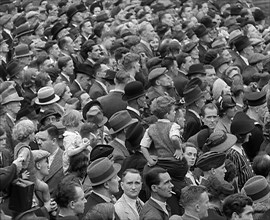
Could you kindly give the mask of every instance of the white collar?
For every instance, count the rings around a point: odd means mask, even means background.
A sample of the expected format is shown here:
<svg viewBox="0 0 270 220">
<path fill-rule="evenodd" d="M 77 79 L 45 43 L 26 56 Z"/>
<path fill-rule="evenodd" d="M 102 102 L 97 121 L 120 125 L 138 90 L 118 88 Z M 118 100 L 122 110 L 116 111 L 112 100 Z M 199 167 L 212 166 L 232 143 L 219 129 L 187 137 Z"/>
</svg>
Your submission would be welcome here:
<svg viewBox="0 0 270 220">
<path fill-rule="evenodd" d="M 103 82 L 96 80 L 95 79 L 96 82 L 102 86 L 102 87 L 106 92 L 108 94 L 107 88 Z"/>
<path fill-rule="evenodd" d="M 191 109 L 189 109 L 187 110 L 193 113 L 194 113 L 197 118 L 201 119 L 199 114 L 195 111 Z"/>
<path fill-rule="evenodd" d="M 134 112 L 139 116 L 140 116 L 140 112 L 136 109 L 130 106 L 127 106 L 127 109 Z"/>
<path fill-rule="evenodd" d="M 151 199 L 157 203 L 163 210 L 169 217 L 168 209 L 167 211 L 166 204 L 167 206 L 166 202 L 162 202 L 156 199 L 151 196 Z"/>
<path fill-rule="evenodd" d="M 116 137 L 115 140 L 117 141 L 124 146 L 125 146 L 125 141 L 122 140 Z"/>
<path fill-rule="evenodd" d="M 232 148 L 233 149 L 239 153 L 243 156 L 243 148 L 236 145 L 233 145 Z"/>
<path fill-rule="evenodd" d="M 241 55 L 240 56 L 244 61 L 248 66 L 249 64 L 248 59 Z"/>
</svg>

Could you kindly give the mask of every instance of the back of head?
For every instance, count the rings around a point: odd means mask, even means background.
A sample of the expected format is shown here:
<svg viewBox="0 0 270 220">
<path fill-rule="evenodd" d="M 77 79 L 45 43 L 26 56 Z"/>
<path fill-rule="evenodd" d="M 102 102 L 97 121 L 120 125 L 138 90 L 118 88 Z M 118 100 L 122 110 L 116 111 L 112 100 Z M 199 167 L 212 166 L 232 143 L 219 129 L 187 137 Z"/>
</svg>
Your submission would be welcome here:
<svg viewBox="0 0 270 220">
<path fill-rule="evenodd" d="M 253 169 L 255 174 L 257 175 L 261 175 L 265 177 L 265 178 L 269 175 L 270 169 L 270 156 L 268 154 L 264 154 L 262 155 L 258 155 L 254 158 L 252 166 Z"/>
<path fill-rule="evenodd" d="M 144 175 L 144 177 L 145 183 L 147 187 L 151 190 L 152 185 L 159 185 L 160 181 L 159 173 L 160 174 L 162 174 L 167 172 L 166 170 L 160 167 L 155 167 L 151 169 Z"/>
<path fill-rule="evenodd" d="M 183 205 L 185 209 L 193 206 L 195 202 L 199 202 L 199 197 L 200 199 L 201 194 L 207 191 L 205 187 L 203 186 L 191 185 L 182 189 L 181 198 L 181 204 Z"/>
</svg>

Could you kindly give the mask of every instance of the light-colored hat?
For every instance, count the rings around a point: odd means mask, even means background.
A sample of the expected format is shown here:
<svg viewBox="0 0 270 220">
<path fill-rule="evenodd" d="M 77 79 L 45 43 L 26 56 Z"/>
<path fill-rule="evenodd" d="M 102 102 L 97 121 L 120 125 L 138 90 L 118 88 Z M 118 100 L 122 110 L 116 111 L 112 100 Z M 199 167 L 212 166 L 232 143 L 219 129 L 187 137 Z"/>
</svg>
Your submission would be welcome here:
<svg viewBox="0 0 270 220">
<path fill-rule="evenodd" d="M 121 165 L 117 163 L 113 163 L 110 159 L 106 157 L 102 157 L 93 161 L 89 166 L 87 170 L 87 173 L 92 184 L 92 186 L 97 186 L 102 184 L 114 177 L 120 170 L 121 169 Z"/>
<path fill-rule="evenodd" d="M 60 99 L 58 95 L 56 95 L 53 88 L 51 87 L 41 87 L 43 88 L 39 89 L 37 96 L 37 99 L 35 101 L 36 104 L 41 105 L 47 105 L 52 104 L 56 102 Z"/>
<path fill-rule="evenodd" d="M 29 19 L 33 17 L 39 17 L 40 13 L 36 11 L 31 11 L 26 14 L 26 19 Z"/>
<path fill-rule="evenodd" d="M 19 45 L 15 47 L 14 58 L 15 59 L 25 57 L 34 55 L 33 54 L 33 52 L 29 50 L 29 48 L 27 44 L 19 44 Z"/>
<path fill-rule="evenodd" d="M 32 152 L 34 160 L 35 163 L 40 161 L 45 158 L 47 158 L 51 155 L 50 154 L 48 151 L 42 150 L 32 150 Z"/>
<path fill-rule="evenodd" d="M 2 100 L 1 104 L 3 105 L 7 104 L 11 102 L 19 102 L 23 100 L 23 98 L 18 96 L 18 94 L 13 86 L 11 86 L 13 85 L 9 86 L 7 90 L 6 90 L 1 94 Z"/>
</svg>

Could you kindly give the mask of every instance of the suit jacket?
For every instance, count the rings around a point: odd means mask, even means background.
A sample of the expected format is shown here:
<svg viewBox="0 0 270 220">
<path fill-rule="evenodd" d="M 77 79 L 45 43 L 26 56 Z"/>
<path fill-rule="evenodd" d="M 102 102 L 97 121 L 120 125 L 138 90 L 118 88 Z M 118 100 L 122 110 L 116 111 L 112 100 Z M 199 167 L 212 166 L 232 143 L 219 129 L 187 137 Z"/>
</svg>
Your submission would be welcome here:
<svg viewBox="0 0 270 220">
<path fill-rule="evenodd" d="M 194 135 L 200 131 L 201 127 L 201 122 L 199 118 L 192 112 L 188 110 L 186 112 L 185 120 L 185 124 L 183 136 L 184 140 L 187 141 L 189 137 L 190 137 Z"/>
<path fill-rule="evenodd" d="M 196 218 L 190 215 L 187 215 L 186 213 L 182 216 L 182 220 L 198 220 L 198 218 Z"/>
<path fill-rule="evenodd" d="M 138 119 L 139 122 L 142 122 L 142 119 L 140 115 L 139 115 L 135 112 L 129 109 L 126 110 L 129 112 L 129 113 L 131 117 L 131 118 L 136 119 Z"/>
<path fill-rule="evenodd" d="M 170 210 L 168 210 L 169 214 L 169 217 L 158 204 L 150 198 L 145 204 L 142 209 L 141 213 L 140 214 L 140 220 L 169 220 L 170 214 Z"/>
<path fill-rule="evenodd" d="M 89 96 L 90 94 L 91 99 L 95 100 L 100 97 L 103 96 L 107 95 L 107 91 L 106 93 L 105 89 L 97 82 L 95 80 L 91 87 L 89 92 Z"/>
<path fill-rule="evenodd" d="M 115 113 L 122 110 L 125 110 L 127 106 L 127 102 L 122 100 L 123 92 L 119 91 L 111 91 L 106 95 L 102 97 L 99 97 L 98 100 L 100 102 L 104 114 L 108 119 Z"/>
<path fill-rule="evenodd" d="M 63 170 L 63 150 L 59 148 L 50 166 L 50 168 L 49 175 L 45 177 L 44 181 L 48 184 L 50 192 L 51 194 L 55 190 L 59 182 L 63 179 L 64 175 Z"/>
<path fill-rule="evenodd" d="M 123 160 L 129 156 L 130 155 L 126 147 L 119 142 L 118 140 L 114 139 L 110 142 L 109 141 L 109 145 L 113 147 L 114 149 L 113 154 L 114 162 L 118 163 L 122 165 L 123 164 Z"/>
<path fill-rule="evenodd" d="M 200 63 L 204 63 L 205 55 L 207 51 L 205 48 L 205 47 L 202 46 L 200 42 L 198 46 L 199 54 L 199 59 Z"/>
<path fill-rule="evenodd" d="M 137 210 L 138 209 L 135 209 L 129 204 L 123 194 L 117 201 L 114 206 L 115 206 L 115 211 L 120 220 L 139 220 L 139 214 Z M 138 199 L 143 207 L 143 205 L 144 203 L 138 198 Z"/>
<path fill-rule="evenodd" d="M 75 95 L 78 91 L 82 91 L 77 81 L 75 79 L 70 86 L 70 90 L 73 96 L 74 96 L 74 93 Z"/>
<path fill-rule="evenodd" d="M 153 51 L 144 44 L 145 43 L 140 42 L 140 43 L 136 45 L 133 49 L 134 52 L 139 54 L 141 53 L 145 53 L 145 54 L 148 58 L 149 59 L 154 57 Z"/>
<path fill-rule="evenodd" d="M 242 74 L 244 70 L 247 66 L 248 66 L 245 62 L 241 57 L 240 55 L 236 53 L 234 58 L 234 62 L 233 64 L 234 66 L 238 66 L 240 68 L 241 72 Z"/>
<path fill-rule="evenodd" d="M 102 203 L 106 203 L 106 201 L 94 192 L 93 192 L 88 196 L 87 201 L 85 204 L 84 214 L 83 215 L 85 216 L 87 212 L 91 210 L 95 205 Z"/>
</svg>

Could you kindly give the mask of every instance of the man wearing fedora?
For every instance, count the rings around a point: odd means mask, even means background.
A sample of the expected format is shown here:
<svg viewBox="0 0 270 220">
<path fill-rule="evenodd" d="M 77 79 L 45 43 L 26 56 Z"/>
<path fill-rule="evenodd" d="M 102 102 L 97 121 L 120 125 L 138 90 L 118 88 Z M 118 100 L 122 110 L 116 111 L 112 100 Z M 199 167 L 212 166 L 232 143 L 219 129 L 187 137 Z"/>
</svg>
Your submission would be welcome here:
<svg viewBox="0 0 270 220">
<path fill-rule="evenodd" d="M 109 120 L 109 124 L 111 128 L 110 132 L 114 137 L 114 139 L 110 142 L 109 143 L 114 149 L 113 153 L 114 159 L 115 162 L 118 163 L 122 165 L 124 159 L 126 158 L 130 155 L 125 145 L 126 136 L 125 131 L 129 126 L 137 122 L 139 120 L 135 119 L 131 118 L 131 117 L 127 110 L 123 110 L 114 114 Z"/>
<path fill-rule="evenodd" d="M 76 78 L 75 79 L 72 83 L 70 87 L 71 92 L 73 96 L 79 91 L 84 91 L 88 93 L 92 84 L 92 81 L 94 77 L 94 72 L 92 68 L 88 65 L 84 64 L 78 64 L 76 69 L 75 70 L 75 74 Z"/>
<path fill-rule="evenodd" d="M 186 87 L 184 91 L 184 96 L 186 107 L 185 125 L 184 130 L 183 136 L 184 140 L 188 140 L 188 138 L 194 135 L 200 131 L 202 124 L 200 116 L 201 110 L 204 105 L 206 101 L 206 100 L 203 93 L 198 85 L 194 85 L 196 86 Z"/>
<path fill-rule="evenodd" d="M 130 80 L 130 78 L 129 74 L 122 70 L 121 70 L 116 73 L 114 80 L 115 84 L 115 88 L 109 91 L 110 92 L 106 95 L 98 98 L 98 100 L 100 103 L 102 107 L 104 114 L 107 118 L 109 118 L 115 113 L 122 110 L 125 110 L 127 106 L 127 102 L 122 99 L 122 97 L 124 94 L 124 89 L 127 84 Z"/>
<path fill-rule="evenodd" d="M 12 137 L 12 130 L 14 126 L 16 121 L 16 117 L 18 113 L 21 108 L 21 104 L 20 102 L 24 99 L 21 97 L 19 97 L 14 87 L 12 85 L 6 89 L 1 95 L 2 101 L 1 103 L 4 109 L 5 115 L 1 118 L 0 122 L 0 126 L 4 128 L 7 137 L 6 142 L 6 146 L 7 148 L 10 152 L 13 157 L 14 148 L 16 144 L 14 139 Z"/>
<path fill-rule="evenodd" d="M 27 44 L 24 44 L 22 43 L 18 45 L 14 48 L 14 54 L 13 58 L 19 61 L 19 62 L 24 68 L 28 68 L 26 67 L 31 63 L 32 59 L 33 52 L 29 50 L 29 48 Z"/>
<path fill-rule="evenodd" d="M 93 191 L 91 193 L 88 197 L 87 199 L 87 203 L 85 205 L 84 215 L 89 211 L 96 205 L 100 203 L 115 203 L 115 199 L 114 194 L 118 193 L 119 191 L 119 181 L 120 179 L 117 174 L 120 170 L 121 169 L 121 165 L 117 163 L 113 163 L 109 158 L 105 157 L 101 157 L 93 161 L 89 166 L 87 170 L 87 173 L 92 184 Z"/>
</svg>

